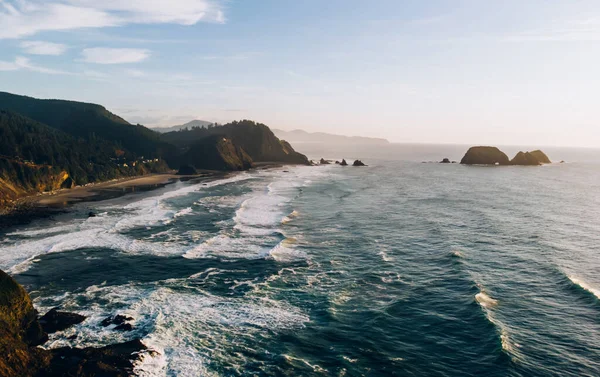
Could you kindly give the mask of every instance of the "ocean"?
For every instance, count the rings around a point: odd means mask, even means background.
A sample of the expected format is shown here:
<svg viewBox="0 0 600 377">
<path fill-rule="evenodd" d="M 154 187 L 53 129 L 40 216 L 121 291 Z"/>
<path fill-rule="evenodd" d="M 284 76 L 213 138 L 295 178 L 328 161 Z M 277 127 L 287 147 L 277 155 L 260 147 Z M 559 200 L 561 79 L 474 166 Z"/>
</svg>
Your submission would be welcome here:
<svg viewBox="0 0 600 377">
<path fill-rule="evenodd" d="M 210 181 L 178 182 L 150 192 L 135 193 L 107 201 L 76 204 L 67 214 L 0 231 L 0 268 L 9 272 L 30 291 L 40 313 L 55 307 L 89 316 L 85 323 L 51 336 L 48 346 L 98 346 L 139 338 L 156 353 L 145 355 L 134 371 L 139 376 L 600 376 L 600 150 L 545 148 L 551 159 L 567 161 L 539 167 L 469 167 L 458 164 L 422 163 L 447 158 L 460 161 L 466 146 L 396 145 L 362 148 L 297 145 L 312 158 L 362 159 L 369 167 L 287 167 L 238 173 Z M 116 313 L 133 317 L 134 331 L 122 332 L 100 325 L 103 319 Z M 518 148 L 503 148 L 511 157 Z M 88 218 L 89 210 L 98 214 Z"/>
</svg>

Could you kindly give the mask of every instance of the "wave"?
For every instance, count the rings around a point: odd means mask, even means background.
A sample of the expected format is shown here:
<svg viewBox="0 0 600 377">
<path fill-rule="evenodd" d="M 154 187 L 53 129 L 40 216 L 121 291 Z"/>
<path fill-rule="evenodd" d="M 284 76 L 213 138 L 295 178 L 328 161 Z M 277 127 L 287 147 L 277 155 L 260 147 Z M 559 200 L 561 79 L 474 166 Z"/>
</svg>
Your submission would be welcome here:
<svg viewBox="0 0 600 377">
<path fill-rule="evenodd" d="M 281 220 L 281 223 L 285 225 L 291 222 L 297 217 L 299 216 L 299 214 L 295 209 L 294 211 L 285 217 Z"/>
<path fill-rule="evenodd" d="M 590 293 L 598 299 L 600 299 L 600 289 L 597 288 L 592 286 L 585 281 L 579 278 L 572 275 L 567 275 L 568 279 L 575 285 L 581 289 L 582 289 Z"/>
<path fill-rule="evenodd" d="M 475 295 L 476 302 L 477 301 L 483 308 L 488 309 L 495 307 L 498 305 L 498 301 L 489 296 L 488 294 L 482 291 Z"/>
<path fill-rule="evenodd" d="M 136 376 L 162 376 L 169 375 L 186 376 L 213 375 L 208 364 L 214 360 L 241 368 L 246 364 L 245 356 L 231 354 L 232 342 L 237 349 L 242 346 L 261 347 L 256 341 L 258 335 L 301 328 L 309 321 L 309 317 L 298 308 L 286 303 L 261 297 L 246 296 L 241 298 L 216 296 L 187 285 L 187 279 L 175 279 L 146 285 L 127 284 L 118 286 L 91 286 L 83 293 L 47 299 L 46 305 L 38 301 L 35 306 L 49 309 L 54 305 L 89 316 L 85 322 L 60 334 L 53 334 L 49 344 L 51 348 L 70 346 L 84 347 L 93 346 L 97 347 L 140 337 L 149 350 L 135 365 Z M 116 313 L 133 317 L 134 332 L 124 333 L 105 328 L 100 325 L 101 320 Z M 67 339 L 76 332 L 78 339 Z M 94 302 L 86 306 L 85 302 Z"/>
<path fill-rule="evenodd" d="M 479 285 L 480 291 L 479 293 L 475 295 L 475 299 L 484 311 L 489 322 L 492 323 L 497 330 L 499 334 L 502 349 L 511 357 L 517 357 L 516 347 L 520 345 L 513 343 L 508 330 L 504 324 L 496 318 L 493 309 L 498 306 L 498 300 L 493 298 Z"/>
<path fill-rule="evenodd" d="M 298 241 L 294 238 L 289 237 L 283 240 L 277 245 L 272 249 L 268 253 L 271 258 L 279 262 L 288 262 L 308 259 L 307 254 L 294 248 Z"/>
</svg>

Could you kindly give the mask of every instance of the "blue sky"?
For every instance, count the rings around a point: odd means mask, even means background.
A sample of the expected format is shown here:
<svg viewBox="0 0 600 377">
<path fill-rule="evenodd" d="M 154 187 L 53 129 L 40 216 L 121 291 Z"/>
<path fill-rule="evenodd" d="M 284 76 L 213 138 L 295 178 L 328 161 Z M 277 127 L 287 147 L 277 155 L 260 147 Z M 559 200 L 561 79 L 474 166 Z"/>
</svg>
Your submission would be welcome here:
<svg viewBox="0 0 600 377">
<path fill-rule="evenodd" d="M 551 145 L 600 147 L 598 92 L 600 80 L 600 4 L 596 1 L 482 1 L 450 0 L 412 1 L 390 0 L 244 0 L 131 0 L 126 2 L 117 0 L 0 0 L 0 90 L 46 98 L 62 98 L 99 103 L 132 122 L 153 126 L 179 124 L 194 119 L 224 122 L 248 117 L 277 128 L 384 137 L 397 142 Z"/>
</svg>

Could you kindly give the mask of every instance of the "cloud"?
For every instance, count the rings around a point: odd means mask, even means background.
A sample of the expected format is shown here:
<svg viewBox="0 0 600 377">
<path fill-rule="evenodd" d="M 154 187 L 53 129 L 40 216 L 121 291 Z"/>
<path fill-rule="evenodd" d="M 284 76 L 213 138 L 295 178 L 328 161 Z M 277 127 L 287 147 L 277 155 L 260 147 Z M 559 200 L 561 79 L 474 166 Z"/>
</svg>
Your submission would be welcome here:
<svg viewBox="0 0 600 377">
<path fill-rule="evenodd" d="M 68 46 L 61 44 L 39 41 L 25 41 L 20 44 L 20 46 L 25 52 L 29 54 L 40 55 L 52 55 L 56 56 L 61 55 L 68 49 Z"/>
<path fill-rule="evenodd" d="M 29 60 L 29 59 L 25 57 L 17 56 L 13 62 L 0 61 L 0 71 L 13 71 L 24 70 L 41 73 L 57 75 L 71 75 L 71 73 L 69 72 L 57 70 L 52 69 L 36 65 Z"/>
<path fill-rule="evenodd" d="M 146 59 L 150 56 L 150 51 L 145 49 L 117 48 L 89 48 L 83 50 L 82 53 L 83 61 L 90 63 L 103 64 L 119 64 L 134 63 L 142 61 Z"/>
<path fill-rule="evenodd" d="M 125 1 L 113 0 L 0 0 L 0 39 L 19 38 L 30 36 L 45 31 L 52 31 L 121 26 L 129 24 L 150 24 L 169 23 L 185 25 L 193 25 L 201 21 L 219 23 L 225 22 L 222 0 L 131 0 Z"/>
<path fill-rule="evenodd" d="M 146 75 L 146 73 L 140 70 L 133 69 L 129 69 L 125 71 L 126 74 L 131 77 L 137 77 L 135 78 L 145 77 Z"/>
</svg>

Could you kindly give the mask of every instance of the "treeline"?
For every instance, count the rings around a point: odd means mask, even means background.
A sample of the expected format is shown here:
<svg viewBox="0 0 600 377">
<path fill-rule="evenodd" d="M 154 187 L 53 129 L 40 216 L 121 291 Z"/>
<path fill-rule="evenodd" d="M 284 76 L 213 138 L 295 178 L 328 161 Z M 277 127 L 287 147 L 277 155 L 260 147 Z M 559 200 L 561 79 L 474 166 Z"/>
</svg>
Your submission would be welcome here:
<svg viewBox="0 0 600 377">
<path fill-rule="evenodd" d="M 58 174 L 63 171 L 67 173 L 75 185 L 81 185 L 93 182 L 108 180 L 126 176 L 141 174 L 145 172 L 162 170 L 166 168 L 163 162 L 151 160 L 136 160 L 135 156 L 128 152 L 122 150 L 115 144 L 103 139 L 92 139 L 76 138 L 62 131 L 57 130 L 18 114 L 0 110 L 0 172 L 5 179 L 18 183 L 25 188 L 34 189 L 49 174 Z"/>
</svg>

